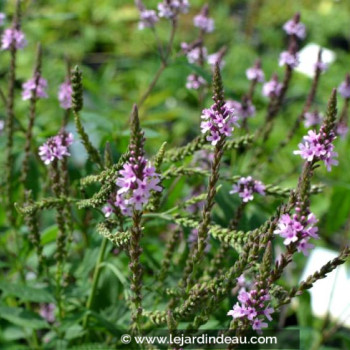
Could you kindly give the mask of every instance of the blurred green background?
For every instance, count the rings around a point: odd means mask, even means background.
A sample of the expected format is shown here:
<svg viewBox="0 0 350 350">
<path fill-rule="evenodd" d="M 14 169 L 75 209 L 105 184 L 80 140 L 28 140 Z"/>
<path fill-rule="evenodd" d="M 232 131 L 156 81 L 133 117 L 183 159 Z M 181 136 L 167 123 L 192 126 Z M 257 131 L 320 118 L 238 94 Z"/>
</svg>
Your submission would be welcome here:
<svg viewBox="0 0 350 350">
<path fill-rule="evenodd" d="M 26 126 L 28 115 L 28 102 L 20 101 L 20 85 L 31 77 L 34 64 L 36 43 L 41 42 L 44 50 L 43 75 L 49 82 L 49 98 L 38 103 L 38 111 L 34 133 L 34 140 L 36 148 L 48 137 L 56 134 L 60 127 L 63 115 L 57 99 L 58 85 L 65 80 L 67 57 L 72 65 L 79 64 L 84 74 L 85 106 L 81 116 L 93 142 L 102 149 L 107 141 L 111 142 L 115 156 L 124 151 L 128 141 L 128 117 L 133 103 L 138 102 L 150 83 L 160 64 L 155 40 L 150 30 L 139 31 L 137 27 L 139 13 L 132 0 L 43 0 L 23 1 L 23 29 L 30 45 L 19 53 L 16 114 L 22 125 Z M 225 44 L 228 48 L 223 75 L 227 97 L 239 100 L 249 87 L 244 71 L 260 56 L 263 68 L 268 80 L 275 71 L 282 77 L 283 69 L 278 66 L 278 55 L 287 46 L 287 38 L 281 27 L 297 11 L 301 11 L 302 21 L 307 26 L 307 37 L 300 45 L 313 42 L 336 52 L 336 60 L 322 77 L 314 106 L 323 111 L 332 88 L 338 86 L 350 69 L 350 0 L 299 0 L 253 0 L 249 1 L 229 0 L 209 1 L 211 15 L 215 19 L 216 30 L 205 38 L 209 53 L 214 53 Z M 185 89 L 186 78 L 193 70 L 184 57 L 177 55 L 181 42 L 195 41 L 197 33 L 192 24 L 193 17 L 206 2 L 197 0 L 190 0 L 191 6 L 189 13 L 181 16 L 171 61 L 152 93 L 140 110 L 141 121 L 147 137 L 147 151 L 152 155 L 165 140 L 171 146 L 182 145 L 199 134 L 200 112 L 197 92 Z M 349 139 L 336 141 L 336 149 L 339 153 L 340 165 L 327 174 L 323 166 L 318 171 L 314 182 L 326 183 L 325 194 L 312 200 L 312 208 L 320 219 L 320 232 L 323 239 L 316 244 L 338 249 L 341 243 L 349 239 L 350 185 L 350 164 Z M 285 104 L 277 120 L 276 126 L 267 145 L 266 155 L 276 147 L 300 112 L 312 80 L 301 74 L 295 73 Z M 276 156 L 273 162 L 266 165 L 258 175 L 259 179 L 266 183 L 276 183 L 287 186 L 295 186 L 301 163 L 300 158 L 292 155 L 306 130 L 303 127 L 290 145 Z M 259 199 L 249 207 L 246 220 L 241 225 L 245 229 L 257 226 L 276 206 L 276 202 Z M 85 151 L 80 147 L 75 147 L 71 166 L 71 178 L 73 182 L 91 171 L 91 166 L 85 164 Z M 268 101 L 262 97 L 260 85 L 253 99 L 258 114 L 249 122 L 253 130 L 263 123 Z M 227 204 L 233 198 L 226 194 L 229 188 L 226 184 L 218 197 L 218 220 L 238 203 L 234 200 L 227 208 Z M 15 136 L 16 168 L 15 179 L 19 177 L 24 139 L 23 133 L 17 132 Z M 9 62 L 8 52 L 0 52 L 0 87 L 6 92 L 6 78 Z M 38 174 L 45 174 L 44 166 L 32 165 L 32 182 L 37 197 L 40 189 Z M 230 175 L 245 174 L 246 157 L 242 156 L 229 168 Z M 163 19 L 157 26 L 160 39 L 165 41 L 169 38 L 169 22 Z M 14 1 L 1 2 L 0 10 L 10 17 L 14 6 Z M 176 190 L 177 196 L 188 196 L 188 187 L 181 181 Z M 299 322 L 309 326 L 314 322 L 301 315 Z M 155 9 L 157 1 L 144 1 L 147 7 Z M 0 225 L 4 231 L 5 213 L 0 212 Z M 298 271 L 302 269 L 305 259 L 298 256 Z M 0 119 L 5 119 L 5 109 L 0 107 Z M 0 135 L 0 148 L 4 149 L 5 139 Z M 210 92 L 205 99 L 205 106 L 210 106 Z M 339 109 L 343 104 L 343 100 L 339 97 Z M 297 273 L 293 278 L 294 283 L 298 278 Z M 68 128 L 74 129 L 72 121 Z M 151 253 L 159 254 L 152 248 Z M 237 134 L 245 134 L 241 129 Z"/>
</svg>

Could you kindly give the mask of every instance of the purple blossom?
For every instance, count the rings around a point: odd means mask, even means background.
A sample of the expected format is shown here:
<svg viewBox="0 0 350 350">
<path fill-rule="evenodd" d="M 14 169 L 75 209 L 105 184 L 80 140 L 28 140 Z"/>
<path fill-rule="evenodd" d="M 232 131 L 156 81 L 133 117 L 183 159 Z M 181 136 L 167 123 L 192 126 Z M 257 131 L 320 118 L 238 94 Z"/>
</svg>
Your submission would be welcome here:
<svg viewBox="0 0 350 350">
<path fill-rule="evenodd" d="M 5 14 L 1 12 L 0 13 L 0 26 L 4 25 L 5 20 L 6 18 L 6 14 Z"/>
<path fill-rule="evenodd" d="M 247 99 L 242 101 L 242 103 L 232 100 L 228 100 L 225 105 L 229 108 L 234 110 L 235 114 L 238 118 L 240 120 L 244 120 L 248 118 L 252 117 L 255 115 L 256 111 L 255 107 L 249 99 Z"/>
<path fill-rule="evenodd" d="M 223 60 L 224 52 L 223 50 L 219 50 L 221 51 L 212 54 L 208 56 L 208 57 L 207 61 L 209 65 L 210 65 L 212 69 L 214 69 L 216 64 L 218 63 L 221 70 L 225 65 L 225 61 Z"/>
<path fill-rule="evenodd" d="M 102 208 L 102 211 L 107 219 L 108 218 L 113 214 L 113 209 L 111 205 L 108 204 L 106 205 Z"/>
<path fill-rule="evenodd" d="M 135 0 L 136 6 L 138 7 L 140 14 L 140 21 L 138 26 L 141 31 L 145 28 L 153 28 L 155 24 L 156 23 L 157 23 L 159 19 L 157 16 L 156 12 L 153 10 L 147 10 L 142 1 L 140 0 Z"/>
<path fill-rule="evenodd" d="M 43 145 L 39 147 L 39 155 L 43 162 L 47 165 L 54 161 L 55 159 L 60 160 L 64 157 L 70 155 L 68 147 L 73 143 L 74 137 L 72 133 L 61 132 L 55 136 L 48 139 Z"/>
<path fill-rule="evenodd" d="M 306 128 L 310 128 L 309 127 L 321 124 L 322 120 L 322 118 L 321 114 L 317 111 L 312 111 L 314 112 L 308 112 L 304 114 L 304 124 Z"/>
<path fill-rule="evenodd" d="M 259 60 L 258 60 L 253 67 L 247 69 L 246 71 L 246 75 L 248 80 L 252 80 L 258 82 L 264 82 L 265 78 L 265 75 L 262 69 L 261 68 L 261 64 Z"/>
<path fill-rule="evenodd" d="M 52 323 L 56 320 L 55 313 L 54 314 L 56 307 L 53 303 L 48 303 L 50 304 L 41 304 L 40 307 L 39 312 L 40 316 L 47 320 L 50 323 Z"/>
<path fill-rule="evenodd" d="M 4 32 L 1 39 L 1 49 L 4 50 L 9 50 L 12 45 L 17 49 L 22 49 L 27 45 L 27 41 L 24 34 L 21 30 L 17 29 L 9 28 L 4 31 Z"/>
<path fill-rule="evenodd" d="M 299 150 L 292 152 L 295 154 L 299 154 L 301 157 L 309 162 L 320 160 L 322 160 L 326 166 L 328 171 L 332 170 L 331 169 L 332 165 L 337 165 L 338 161 L 334 158 L 338 155 L 334 150 L 334 146 L 332 143 L 336 137 L 333 132 L 327 137 L 321 128 L 320 132 L 317 135 L 315 131 L 310 130 L 307 136 L 304 136 L 304 142 L 299 144 Z"/>
<path fill-rule="evenodd" d="M 338 91 L 343 98 L 348 99 L 350 98 L 350 74 L 347 74 L 345 81 L 342 82 L 338 88 Z"/>
<path fill-rule="evenodd" d="M 202 77 L 195 74 L 192 74 L 187 77 L 186 87 L 187 89 L 191 89 L 198 90 L 200 87 L 205 85 L 206 83 L 206 82 Z"/>
<path fill-rule="evenodd" d="M 262 329 L 267 327 L 269 325 L 263 320 L 267 319 L 269 321 L 273 320 L 272 319 L 271 315 L 275 310 L 270 306 L 269 301 L 271 298 L 267 290 L 262 289 L 258 289 L 258 283 L 256 282 L 253 289 L 247 292 L 245 288 L 241 288 L 237 297 L 238 301 L 233 307 L 226 315 L 231 316 L 235 319 L 246 319 L 251 325 L 253 329 L 259 332 Z"/>
<path fill-rule="evenodd" d="M 221 108 L 221 112 L 217 110 L 216 104 L 208 109 L 204 109 L 201 117 L 204 121 L 201 122 L 201 130 L 203 134 L 209 132 L 207 139 L 212 145 L 216 145 L 219 140 L 224 136 L 231 136 L 234 129 L 234 125 L 238 126 L 237 121 L 238 119 L 233 110 L 226 105 Z"/>
<path fill-rule="evenodd" d="M 193 22 L 196 27 L 200 28 L 203 32 L 208 33 L 213 32 L 215 27 L 213 19 L 209 17 L 209 10 L 207 5 L 205 5 L 197 16 L 195 16 Z"/>
<path fill-rule="evenodd" d="M 202 46 L 190 45 L 186 43 L 181 43 L 181 47 L 183 51 L 186 55 L 189 63 L 193 64 L 197 63 L 201 63 L 207 59 L 207 50 L 206 48 Z"/>
<path fill-rule="evenodd" d="M 252 194 L 257 193 L 264 196 L 265 194 L 265 188 L 264 184 L 260 181 L 255 180 L 250 176 L 246 177 L 242 177 L 238 180 L 237 184 L 234 184 L 231 191 L 228 193 L 233 194 L 238 193 L 240 198 L 242 198 L 243 202 L 247 203 L 248 201 L 252 201 L 254 197 Z"/>
<path fill-rule="evenodd" d="M 281 53 L 279 59 L 279 66 L 287 65 L 293 68 L 297 67 L 299 64 L 299 55 L 296 53 L 292 53 L 288 51 L 285 51 Z"/>
<path fill-rule="evenodd" d="M 180 13 L 187 13 L 189 8 L 189 4 L 188 0 L 163 0 L 163 2 L 159 3 L 158 6 L 158 13 L 159 17 L 169 18 L 173 18 L 177 16 Z"/>
<path fill-rule="evenodd" d="M 159 185 L 160 181 L 160 175 L 155 172 L 155 168 L 150 165 L 144 157 L 141 157 L 136 164 L 133 157 L 130 157 L 129 162 L 125 163 L 122 170 L 119 171 L 118 177 L 116 183 L 119 188 L 117 192 L 114 205 L 119 208 L 124 215 L 131 216 L 133 210 L 142 210 L 149 200 L 152 191 L 156 191 L 158 192 L 162 191 L 162 187 Z"/>
<path fill-rule="evenodd" d="M 319 238 L 317 234 L 318 229 L 315 225 L 318 221 L 313 213 L 309 213 L 306 218 L 297 214 L 289 215 L 291 214 L 283 214 L 278 222 L 278 226 L 274 233 L 284 238 L 283 244 L 288 245 L 292 243 L 296 243 L 298 252 L 304 252 L 304 255 L 307 255 L 309 249 L 313 248 L 313 245 L 309 243 L 310 238 L 318 239 Z M 301 211 L 297 206 L 296 211 L 297 212 Z"/>
<path fill-rule="evenodd" d="M 60 103 L 60 106 L 64 109 L 68 109 L 72 107 L 72 92 L 73 92 L 71 84 L 69 80 L 66 81 L 60 85 L 58 94 L 58 98 Z"/>
<path fill-rule="evenodd" d="M 46 92 L 47 86 L 47 80 L 43 78 L 40 76 L 39 78 L 35 77 L 34 77 L 30 79 L 22 85 L 22 90 L 23 88 L 22 94 L 22 98 L 23 100 L 27 100 L 32 98 L 35 90 L 36 96 L 36 98 L 47 98 L 48 96 Z"/>
<path fill-rule="evenodd" d="M 315 70 L 319 70 L 320 72 L 324 72 L 328 70 L 329 66 L 327 63 L 321 61 L 317 61 L 314 66 Z"/>
<path fill-rule="evenodd" d="M 279 84 L 278 77 L 275 73 L 270 80 L 263 85 L 262 94 L 267 97 L 272 98 L 277 97 L 280 93 L 284 84 L 280 83 Z"/>
<path fill-rule="evenodd" d="M 336 130 L 336 134 L 340 136 L 341 138 L 345 138 L 349 130 L 347 123 L 343 121 L 340 121 L 337 126 Z"/>
<path fill-rule="evenodd" d="M 283 27 L 284 31 L 289 35 L 294 35 L 299 38 L 302 39 L 304 39 L 306 35 L 306 29 L 304 24 L 300 22 L 300 15 L 298 14 L 296 14 L 293 18 L 285 23 Z"/>
</svg>

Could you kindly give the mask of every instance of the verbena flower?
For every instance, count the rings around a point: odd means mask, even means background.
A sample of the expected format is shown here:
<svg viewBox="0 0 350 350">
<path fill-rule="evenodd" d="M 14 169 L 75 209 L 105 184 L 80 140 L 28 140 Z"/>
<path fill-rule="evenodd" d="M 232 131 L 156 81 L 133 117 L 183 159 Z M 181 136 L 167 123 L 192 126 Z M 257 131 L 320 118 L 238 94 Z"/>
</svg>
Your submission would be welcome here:
<svg viewBox="0 0 350 350">
<path fill-rule="evenodd" d="M 304 142 L 299 144 L 299 150 L 295 151 L 294 150 L 294 154 L 299 154 L 301 157 L 309 162 L 315 161 L 322 160 L 326 166 L 328 171 L 332 170 L 331 169 L 332 165 L 337 165 L 338 161 L 334 158 L 338 155 L 334 150 L 334 146 L 332 143 L 336 137 L 333 131 L 328 136 L 323 132 L 322 127 L 318 134 L 314 131 L 310 130 L 307 136 L 304 136 Z"/>
<path fill-rule="evenodd" d="M 68 147 L 73 143 L 74 137 L 72 133 L 61 132 L 55 136 L 48 139 L 43 145 L 39 147 L 39 155 L 43 162 L 47 165 L 54 161 L 55 159 L 60 160 L 67 156 L 70 156 L 69 149 Z"/>
<path fill-rule="evenodd" d="M 309 213 L 307 218 L 298 214 L 299 209 L 297 206 L 296 211 L 297 213 L 292 215 L 288 214 L 283 214 L 278 222 L 278 226 L 274 233 L 280 236 L 284 239 L 283 243 L 287 246 L 293 243 L 295 243 L 299 252 L 303 252 L 304 255 L 308 255 L 309 250 L 315 246 L 309 243 L 310 238 L 318 239 L 319 237 L 317 233 L 319 229 L 315 225 L 318 221 L 313 213 Z"/>
<path fill-rule="evenodd" d="M 339 87 L 338 86 L 338 91 L 343 98 L 350 98 L 350 74 L 347 74 L 345 81 L 341 83 Z"/>
<path fill-rule="evenodd" d="M 235 113 L 239 120 L 244 120 L 246 119 L 254 116 L 256 112 L 256 108 L 255 107 L 249 99 L 245 100 L 241 103 L 237 101 L 231 100 L 227 100 L 226 104 L 227 107 L 233 109 Z"/>
<path fill-rule="evenodd" d="M 60 106 L 64 109 L 68 109 L 72 107 L 72 92 L 73 92 L 71 84 L 69 80 L 66 81 L 60 85 L 58 95 L 58 99 L 60 103 Z"/>
<path fill-rule="evenodd" d="M 37 79 L 38 78 L 34 77 L 30 79 L 22 85 L 22 98 L 23 100 L 27 100 L 33 97 L 33 94 L 35 90 L 36 92 L 36 98 L 47 98 L 48 96 L 46 92 L 47 86 L 47 80 L 45 79 L 40 76 L 38 80 L 38 83 L 36 83 Z"/>
<path fill-rule="evenodd" d="M 267 82 L 263 85 L 262 94 L 267 97 L 272 98 L 277 97 L 280 93 L 283 86 L 283 84 L 281 83 L 279 83 L 277 74 L 274 74 L 271 79 L 271 80 Z"/>
<path fill-rule="evenodd" d="M 270 301 L 271 297 L 267 289 L 258 289 L 258 283 L 255 283 L 253 289 L 248 292 L 245 288 L 241 288 L 238 295 L 238 302 L 234 305 L 232 310 L 227 313 L 228 316 L 231 316 L 235 319 L 244 319 L 248 321 L 251 325 L 253 329 L 259 332 L 264 328 L 268 328 L 268 324 L 264 320 L 271 321 L 272 319 L 271 314 L 275 311 L 270 305 Z"/>
<path fill-rule="evenodd" d="M 293 18 L 285 23 L 283 27 L 284 31 L 289 35 L 294 35 L 299 38 L 302 39 L 304 39 L 306 35 L 306 29 L 304 24 L 300 22 L 300 15 L 298 14 L 296 14 Z"/>
<path fill-rule="evenodd" d="M 279 66 L 287 65 L 293 68 L 297 67 L 299 64 L 299 56 L 297 53 L 293 53 L 289 51 L 285 51 L 281 53 L 279 59 Z"/>
<path fill-rule="evenodd" d="M 1 38 L 1 49 L 4 50 L 9 50 L 13 43 L 16 49 L 22 49 L 27 45 L 27 41 L 24 34 L 21 30 L 12 28 L 7 28 L 4 32 Z"/>
<path fill-rule="evenodd" d="M 232 190 L 228 193 L 233 194 L 238 193 L 239 197 L 244 201 L 242 202 L 248 202 L 253 200 L 254 198 L 253 193 L 257 193 L 264 196 L 265 194 L 265 186 L 261 181 L 255 180 L 250 176 L 246 177 L 241 177 L 236 184 L 233 185 Z"/>
<path fill-rule="evenodd" d="M 180 13 L 187 13 L 189 8 L 189 4 L 188 0 L 163 0 L 163 2 L 159 3 L 158 6 L 158 13 L 159 17 L 169 18 L 173 18 L 177 16 Z"/>
<path fill-rule="evenodd" d="M 231 136 L 234 129 L 234 125 L 238 126 L 237 122 L 238 118 L 235 114 L 233 109 L 226 105 L 222 107 L 223 112 L 221 113 L 217 110 L 216 103 L 208 109 L 203 109 L 201 118 L 205 121 L 201 121 L 201 129 L 202 133 L 208 133 L 207 140 L 211 142 L 212 145 L 216 145 L 222 136 Z"/>
<path fill-rule="evenodd" d="M 44 318 L 47 322 L 52 323 L 56 320 L 55 313 L 54 314 L 56 307 L 53 303 L 48 303 L 50 304 L 41 304 L 40 307 L 39 312 L 40 316 Z"/>
<path fill-rule="evenodd" d="M 321 124 L 322 120 L 322 116 L 318 111 L 314 111 L 312 112 L 308 112 L 304 114 L 304 123 L 305 127 L 309 128 L 309 127 Z"/>
<path fill-rule="evenodd" d="M 114 205 L 120 209 L 124 215 L 131 216 L 133 209 L 141 211 L 148 202 L 152 191 L 162 191 L 162 187 L 159 186 L 160 180 L 160 175 L 155 172 L 155 168 L 150 165 L 144 157 L 142 157 L 135 162 L 132 156 L 129 161 L 125 164 L 123 168 L 119 173 L 116 183 L 119 189 L 118 189 Z"/>
<path fill-rule="evenodd" d="M 265 78 L 265 75 L 262 69 L 261 70 L 261 65 L 260 60 L 258 60 L 253 67 L 248 68 L 246 71 L 246 75 L 248 80 L 251 80 L 259 82 L 264 82 Z"/>
<path fill-rule="evenodd" d="M 150 28 L 154 27 L 155 23 L 157 23 L 159 19 L 155 11 L 153 10 L 147 10 L 141 0 L 137 0 L 135 1 L 140 13 L 140 21 L 138 27 L 141 31 L 145 28 Z"/>
<path fill-rule="evenodd" d="M 108 204 L 106 205 L 102 208 L 102 211 L 107 219 L 108 218 L 113 214 L 113 209 L 111 205 Z"/>
<path fill-rule="evenodd" d="M 213 19 L 209 17 L 209 10 L 207 5 L 205 5 L 202 9 L 200 13 L 196 16 L 194 17 L 193 21 L 194 25 L 202 30 L 207 33 L 213 32 L 215 27 L 214 25 L 214 21 Z"/>
<path fill-rule="evenodd" d="M 185 53 L 189 63 L 193 64 L 197 63 L 201 63 L 201 61 L 205 61 L 207 58 L 207 50 L 206 48 L 202 46 L 198 46 L 190 45 L 186 43 L 181 43 L 181 47 L 184 53 Z"/>
<path fill-rule="evenodd" d="M 206 85 L 206 81 L 200 76 L 195 74 L 192 74 L 187 77 L 186 88 L 188 89 L 192 89 L 197 90 L 202 86 Z"/>
<path fill-rule="evenodd" d="M 327 63 L 321 61 L 317 61 L 319 62 L 316 62 L 314 66 L 315 70 L 320 70 L 322 72 L 326 72 L 324 71 L 328 70 L 329 66 Z"/>
<path fill-rule="evenodd" d="M 340 136 L 341 138 L 345 138 L 349 130 L 349 128 L 346 122 L 344 121 L 340 121 L 337 126 L 336 129 L 336 134 Z"/>
<path fill-rule="evenodd" d="M 214 69 L 216 64 L 218 63 L 221 70 L 225 65 L 226 63 L 223 59 L 223 53 L 220 49 L 220 51 L 212 54 L 208 56 L 207 61 L 209 65 L 210 65 L 212 69 Z"/>
<path fill-rule="evenodd" d="M 6 18 L 6 14 L 0 12 L 0 26 L 4 25 L 5 20 Z"/>
</svg>

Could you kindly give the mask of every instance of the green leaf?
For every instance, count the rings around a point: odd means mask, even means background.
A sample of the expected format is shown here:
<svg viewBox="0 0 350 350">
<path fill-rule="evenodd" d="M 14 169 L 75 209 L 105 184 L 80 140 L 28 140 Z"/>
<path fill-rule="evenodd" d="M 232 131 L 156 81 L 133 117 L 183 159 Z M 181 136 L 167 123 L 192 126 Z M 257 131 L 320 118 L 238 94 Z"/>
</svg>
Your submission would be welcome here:
<svg viewBox="0 0 350 350">
<path fill-rule="evenodd" d="M 44 288 L 36 288 L 28 286 L 21 284 L 13 284 L 2 282 L 0 282 L 0 290 L 2 290 L 5 295 L 9 295 L 17 297 L 21 300 L 26 301 L 30 301 L 40 303 L 54 303 L 55 299 L 48 289 Z"/>
<path fill-rule="evenodd" d="M 0 318 L 4 319 L 13 324 L 27 328 L 34 329 L 39 329 L 50 328 L 47 322 L 35 313 L 20 308 L 0 306 Z"/>
</svg>

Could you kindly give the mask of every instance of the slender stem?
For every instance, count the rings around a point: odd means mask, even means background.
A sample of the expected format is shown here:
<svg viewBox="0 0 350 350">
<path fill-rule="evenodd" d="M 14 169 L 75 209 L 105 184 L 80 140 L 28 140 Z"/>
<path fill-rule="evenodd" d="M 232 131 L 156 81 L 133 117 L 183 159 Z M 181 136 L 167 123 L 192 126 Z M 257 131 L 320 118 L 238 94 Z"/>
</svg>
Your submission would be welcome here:
<svg viewBox="0 0 350 350">
<path fill-rule="evenodd" d="M 93 275 L 92 285 L 89 296 L 87 301 L 86 308 L 89 312 L 90 311 L 96 294 L 98 284 L 101 270 L 100 265 L 103 262 L 106 249 L 108 242 L 107 238 L 103 238 L 98 257 L 96 263 Z M 84 318 L 83 321 L 83 327 L 85 330 L 88 324 L 89 314 L 90 313 L 87 313 Z"/>
</svg>

